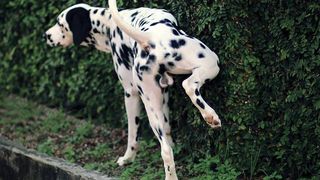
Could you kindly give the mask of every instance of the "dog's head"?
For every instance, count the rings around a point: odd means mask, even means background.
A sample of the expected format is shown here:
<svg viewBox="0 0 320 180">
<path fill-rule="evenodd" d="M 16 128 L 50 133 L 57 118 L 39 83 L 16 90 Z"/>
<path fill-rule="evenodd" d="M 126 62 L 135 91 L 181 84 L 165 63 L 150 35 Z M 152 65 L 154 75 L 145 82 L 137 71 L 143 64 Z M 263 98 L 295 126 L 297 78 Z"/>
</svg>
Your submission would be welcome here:
<svg viewBox="0 0 320 180">
<path fill-rule="evenodd" d="M 61 13 L 57 18 L 57 23 L 47 31 L 46 30 L 45 37 L 48 45 L 53 46 L 57 46 L 62 45 L 60 46 L 66 47 L 72 44 L 79 45 L 89 36 L 89 32 L 91 31 L 92 27 L 90 18 L 90 14 L 89 10 L 90 6 L 86 4 L 78 4 L 68 8 Z"/>
</svg>

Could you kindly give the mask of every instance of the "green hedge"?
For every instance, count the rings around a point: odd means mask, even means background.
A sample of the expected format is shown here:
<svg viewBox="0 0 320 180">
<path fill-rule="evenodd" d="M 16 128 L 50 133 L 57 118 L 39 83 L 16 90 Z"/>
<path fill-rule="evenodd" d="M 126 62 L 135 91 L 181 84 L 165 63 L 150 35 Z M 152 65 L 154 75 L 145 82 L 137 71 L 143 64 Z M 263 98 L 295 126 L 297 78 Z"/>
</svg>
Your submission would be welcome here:
<svg viewBox="0 0 320 180">
<path fill-rule="evenodd" d="M 144 0 L 118 2 L 124 7 L 135 7 L 144 6 L 166 8 L 175 15 L 186 32 L 199 38 L 217 53 L 221 62 L 221 72 L 217 78 L 203 87 L 203 93 L 209 103 L 215 108 L 222 119 L 223 129 L 216 131 L 208 127 L 183 91 L 181 84 L 184 77 L 175 77 L 176 84 L 170 89 L 171 97 L 170 101 L 172 122 L 175 139 L 184 146 L 177 159 L 189 154 L 196 160 L 206 154 L 218 155 L 221 159 L 231 161 L 244 176 L 260 176 L 276 174 L 291 178 L 316 176 L 320 174 L 320 52 L 320 4 L 316 1 L 278 1 L 264 0 L 260 1 L 220 0 L 194 0 L 190 1 L 156 0 L 152 2 Z M 0 50 L 0 88 L 5 91 L 18 94 L 50 105 L 59 106 L 80 115 L 94 118 L 98 121 L 112 125 L 125 127 L 125 117 L 123 101 L 123 92 L 112 67 L 110 56 L 92 49 L 81 47 L 72 47 L 67 49 L 47 47 L 42 39 L 42 33 L 55 23 L 55 17 L 65 8 L 76 2 L 71 0 L 55 1 L 15 0 L 1 0 L 0 5 Z M 106 1 L 87 1 L 90 5 L 104 6 Z"/>
</svg>

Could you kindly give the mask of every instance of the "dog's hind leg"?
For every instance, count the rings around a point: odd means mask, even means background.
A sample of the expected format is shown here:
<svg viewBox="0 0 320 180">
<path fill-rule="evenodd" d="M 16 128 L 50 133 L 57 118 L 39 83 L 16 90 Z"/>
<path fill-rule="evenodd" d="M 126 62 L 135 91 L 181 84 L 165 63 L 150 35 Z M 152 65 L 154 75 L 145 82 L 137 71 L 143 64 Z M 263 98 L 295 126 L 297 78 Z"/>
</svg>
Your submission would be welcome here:
<svg viewBox="0 0 320 180">
<path fill-rule="evenodd" d="M 209 125 L 213 128 L 221 127 L 221 122 L 218 116 L 214 110 L 213 108 L 212 108 L 205 102 L 200 93 L 200 89 L 203 84 L 207 81 L 212 79 L 217 76 L 217 75 L 219 71 L 219 67 L 218 66 L 208 67 L 199 67 L 193 70 L 191 76 L 182 82 L 183 87 L 193 103 L 198 109 L 205 120 Z"/>
<path fill-rule="evenodd" d="M 156 93 L 156 91 L 154 90 L 149 92 L 148 91 L 144 91 L 144 96 L 146 96 L 150 98 L 149 100 L 144 101 L 145 106 L 147 113 L 150 125 L 153 131 L 160 143 L 161 147 L 161 154 L 163 161 L 165 170 L 166 180 L 176 180 L 177 178 L 173 153 L 171 145 L 172 141 L 172 137 L 165 134 L 169 132 L 168 131 L 168 122 L 165 121 L 165 114 L 162 110 L 162 103 L 163 97 L 161 93 L 161 92 Z M 156 88 L 160 89 L 159 87 Z"/>
<path fill-rule="evenodd" d="M 164 90 L 160 87 L 153 74 L 149 74 L 145 73 L 140 79 L 136 78 L 137 86 L 140 95 L 145 107 L 148 117 L 150 125 L 153 131 L 160 143 L 161 147 L 161 155 L 163 160 L 165 171 L 166 176 L 166 180 L 176 180 L 177 178 L 175 167 L 175 165 L 172 148 L 170 144 L 172 140 L 166 135 L 164 134 L 168 132 L 168 127 L 170 127 L 166 124 L 170 122 L 165 120 L 165 114 L 168 113 L 163 111 L 166 107 L 164 108 L 163 104 L 164 98 Z M 137 72 L 133 72 L 135 73 L 134 77 L 138 77 Z"/>
<path fill-rule="evenodd" d="M 174 145 L 171 134 L 171 129 L 169 121 L 170 121 L 169 114 L 169 108 L 168 104 L 169 100 L 169 94 L 166 88 L 163 93 L 163 105 L 164 121 L 165 121 L 164 124 L 164 135 L 167 136 L 168 142 L 172 148 Z"/>
<path fill-rule="evenodd" d="M 138 150 L 138 129 L 140 122 L 139 113 L 140 115 L 141 105 L 140 98 L 137 92 L 130 90 L 131 89 L 125 91 L 125 106 L 127 114 L 128 122 L 128 142 L 126 151 L 124 155 L 125 156 L 120 157 L 117 162 L 121 167 L 131 161 L 133 161 L 135 157 Z"/>
</svg>

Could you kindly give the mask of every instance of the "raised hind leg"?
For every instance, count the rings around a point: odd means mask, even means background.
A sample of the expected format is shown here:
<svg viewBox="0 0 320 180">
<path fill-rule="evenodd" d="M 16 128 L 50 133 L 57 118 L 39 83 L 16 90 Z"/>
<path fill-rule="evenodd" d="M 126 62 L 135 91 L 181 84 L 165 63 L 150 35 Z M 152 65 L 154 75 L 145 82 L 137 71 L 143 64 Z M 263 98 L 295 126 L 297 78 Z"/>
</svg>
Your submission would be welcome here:
<svg viewBox="0 0 320 180">
<path fill-rule="evenodd" d="M 217 76 L 217 75 L 219 71 L 219 67 L 217 66 L 212 67 L 214 68 L 201 67 L 197 68 L 192 71 L 192 75 L 190 77 L 183 81 L 182 85 L 192 102 L 198 109 L 203 117 L 207 123 L 208 124 L 213 128 L 221 127 L 221 122 L 217 114 L 214 109 L 207 104 L 201 95 L 200 90 L 201 86 L 205 83 L 206 80 L 210 80 Z"/>
</svg>

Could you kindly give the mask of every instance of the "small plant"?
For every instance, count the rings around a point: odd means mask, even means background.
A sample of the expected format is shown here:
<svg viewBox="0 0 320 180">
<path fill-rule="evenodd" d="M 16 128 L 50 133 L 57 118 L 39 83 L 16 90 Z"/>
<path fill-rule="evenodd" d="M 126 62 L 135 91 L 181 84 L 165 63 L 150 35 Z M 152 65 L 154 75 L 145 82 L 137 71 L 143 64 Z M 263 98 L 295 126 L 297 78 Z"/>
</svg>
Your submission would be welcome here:
<svg viewBox="0 0 320 180">
<path fill-rule="evenodd" d="M 108 144 L 100 144 L 98 145 L 92 150 L 87 151 L 86 154 L 95 158 L 102 158 L 108 151 L 109 153 L 110 147 L 109 149 Z"/>
<path fill-rule="evenodd" d="M 64 149 L 63 154 L 64 152 L 64 156 L 68 161 L 72 162 L 75 162 L 75 156 L 76 154 L 72 145 L 69 145 Z"/>
<path fill-rule="evenodd" d="M 284 178 L 276 172 L 275 172 L 270 175 L 265 176 L 263 179 L 264 180 L 279 180 Z"/>
<path fill-rule="evenodd" d="M 37 150 L 41 152 L 49 155 L 53 155 L 54 154 L 54 150 L 53 145 L 54 147 L 52 140 L 50 139 L 48 139 L 42 143 L 38 145 Z"/>
<path fill-rule="evenodd" d="M 191 165 L 187 166 L 192 176 L 196 175 L 196 177 L 191 179 L 198 180 L 207 179 L 228 180 L 232 180 L 237 179 L 237 178 L 240 174 L 231 164 L 229 161 L 220 162 L 222 161 L 216 156 L 214 157 L 211 156 L 207 156 L 206 158 L 199 160 L 201 161 L 193 166 Z"/>
<path fill-rule="evenodd" d="M 82 138 L 86 137 L 90 137 L 91 136 L 93 131 L 93 127 L 94 127 L 92 123 L 88 122 L 86 122 L 82 124 L 76 129 L 76 134 L 78 137 L 82 137 Z"/>
<path fill-rule="evenodd" d="M 42 125 L 44 129 L 45 130 L 50 132 L 57 133 L 64 129 L 66 129 L 70 126 L 70 122 L 66 120 L 66 119 L 65 115 L 61 112 L 49 112 L 47 117 L 42 121 Z"/>
<path fill-rule="evenodd" d="M 97 170 L 97 169 L 99 166 L 99 164 L 97 163 L 88 163 L 84 165 L 84 168 L 88 170 Z"/>
<path fill-rule="evenodd" d="M 93 132 L 94 125 L 93 124 L 89 122 L 84 122 L 86 123 L 83 123 L 78 127 L 77 128 L 75 131 L 75 135 L 69 138 L 69 141 L 72 143 L 77 143 L 81 141 L 85 138 L 87 138 L 91 136 Z"/>
</svg>

